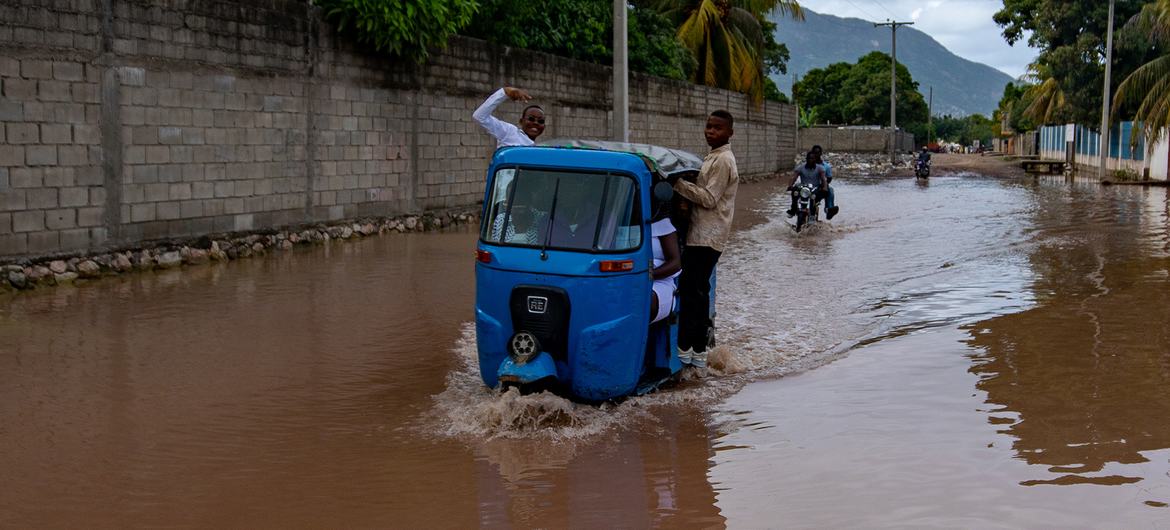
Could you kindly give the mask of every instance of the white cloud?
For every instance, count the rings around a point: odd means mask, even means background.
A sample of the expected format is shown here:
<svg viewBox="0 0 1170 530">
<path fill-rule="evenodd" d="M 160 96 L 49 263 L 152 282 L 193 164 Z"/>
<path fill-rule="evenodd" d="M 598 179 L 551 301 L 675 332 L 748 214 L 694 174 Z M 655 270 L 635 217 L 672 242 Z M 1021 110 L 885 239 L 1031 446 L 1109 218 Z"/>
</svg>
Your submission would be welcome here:
<svg viewBox="0 0 1170 530">
<path fill-rule="evenodd" d="M 963 0 L 799 0 L 802 6 L 817 12 L 842 17 L 851 17 L 874 21 L 883 21 L 887 19 L 910 20 L 915 22 L 914 28 L 930 35 L 954 53 L 967 59 L 987 64 L 1015 77 L 1024 74 L 1027 64 L 1035 58 L 1037 51 L 1019 43 L 1015 46 L 1010 46 L 1002 39 L 1001 30 L 992 19 L 992 15 L 1003 5 L 999 2 L 988 0 L 979 1 Z"/>
</svg>

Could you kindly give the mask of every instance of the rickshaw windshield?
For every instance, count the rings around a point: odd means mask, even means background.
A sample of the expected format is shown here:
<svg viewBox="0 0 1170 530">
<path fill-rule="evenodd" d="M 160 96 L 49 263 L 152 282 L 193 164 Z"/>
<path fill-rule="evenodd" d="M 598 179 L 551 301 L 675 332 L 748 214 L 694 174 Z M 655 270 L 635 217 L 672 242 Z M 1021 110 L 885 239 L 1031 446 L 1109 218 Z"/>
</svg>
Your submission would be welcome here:
<svg viewBox="0 0 1170 530">
<path fill-rule="evenodd" d="M 635 249 L 641 246 L 642 235 L 635 180 L 627 176 L 603 173 L 555 171 L 514 168 L 504 168 L 497 171 L 489 199 L 488 217 L 483 224 L 481 238 L 488 243 L 593 252 L 617 252 Z"/>
</svg>

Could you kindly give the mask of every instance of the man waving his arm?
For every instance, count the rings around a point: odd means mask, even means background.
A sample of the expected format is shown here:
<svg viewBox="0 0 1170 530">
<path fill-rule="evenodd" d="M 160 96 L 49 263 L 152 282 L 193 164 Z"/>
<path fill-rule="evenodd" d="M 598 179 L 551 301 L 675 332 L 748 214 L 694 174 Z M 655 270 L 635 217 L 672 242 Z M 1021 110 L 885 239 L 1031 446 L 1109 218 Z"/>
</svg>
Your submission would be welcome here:
<svg viewBox="0 0 1170 530">
<path fill-rule="evenodd" d="M 502 121 L 492 115 L 497 106 L 506 99 L 522 102 L 529 102 L 532 98 L 523 90 L 512 87 L 504 87 L 492 94 L 473 114 L 473 118 L 491 134 L 497 141 L 497 148 L 512 146 L 532 146 L 545 129 L 545 116 L 542 108 L 537 105 L 530 105 L 525 108 L 518 123 L 514 124 Z"/>
</svg>

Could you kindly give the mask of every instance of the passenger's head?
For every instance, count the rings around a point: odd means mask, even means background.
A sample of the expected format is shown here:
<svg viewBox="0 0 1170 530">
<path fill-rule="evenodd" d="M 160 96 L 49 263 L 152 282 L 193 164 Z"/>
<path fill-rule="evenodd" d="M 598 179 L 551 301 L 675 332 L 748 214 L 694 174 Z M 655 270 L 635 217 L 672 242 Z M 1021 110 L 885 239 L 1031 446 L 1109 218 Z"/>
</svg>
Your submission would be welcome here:
<svg viewBox="0 0 1170 530">
<path fill-rule="evenodd" d="M 711 148 L 717 148 L 727 144 L 733 133 L 734 120 L 731 114 L 725 110 L 716 110 L 709 115 L 705 129 L 705 137 L 708 144 Z"/>
<path fill-rule="evenodd" d="M 531 139 L 535 141 L 545 130 L 545 115 L 542 108 L 537 105 L 529 105 L 523 110 L 520 120 L 518 124 L 520 129 Z"/>
</svg>

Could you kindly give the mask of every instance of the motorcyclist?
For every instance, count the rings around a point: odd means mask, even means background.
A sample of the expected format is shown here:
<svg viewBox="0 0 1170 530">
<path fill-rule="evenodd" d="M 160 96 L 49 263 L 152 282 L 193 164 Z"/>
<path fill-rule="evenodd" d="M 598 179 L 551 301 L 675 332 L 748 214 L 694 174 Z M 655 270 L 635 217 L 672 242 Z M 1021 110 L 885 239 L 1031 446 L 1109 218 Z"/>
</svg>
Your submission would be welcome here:
<svg viewBox="0 0 1170 530">
<path fill-rule="evenodd" d="M 927 146 L 923 146 L 917 157 L 918 162 L 929 167 L 931 159 L 931 154 Z"/>
<path fill-rule="evenodd" d="M 787 187 L 791 192 L 797 183 L 811 185 L 815 188 L 814 195 L 817 200 L 825 200 L 828 196 L 828 182 L 824 167 L 818 163 L 818 156 L 811 151 L 806 154 L 806 162 L 796 167 L 792 178 Z M 797 214 L 797 195 L 793 192 L 790 209 L 786 212 L 789 218 Z"/>
</svg>

